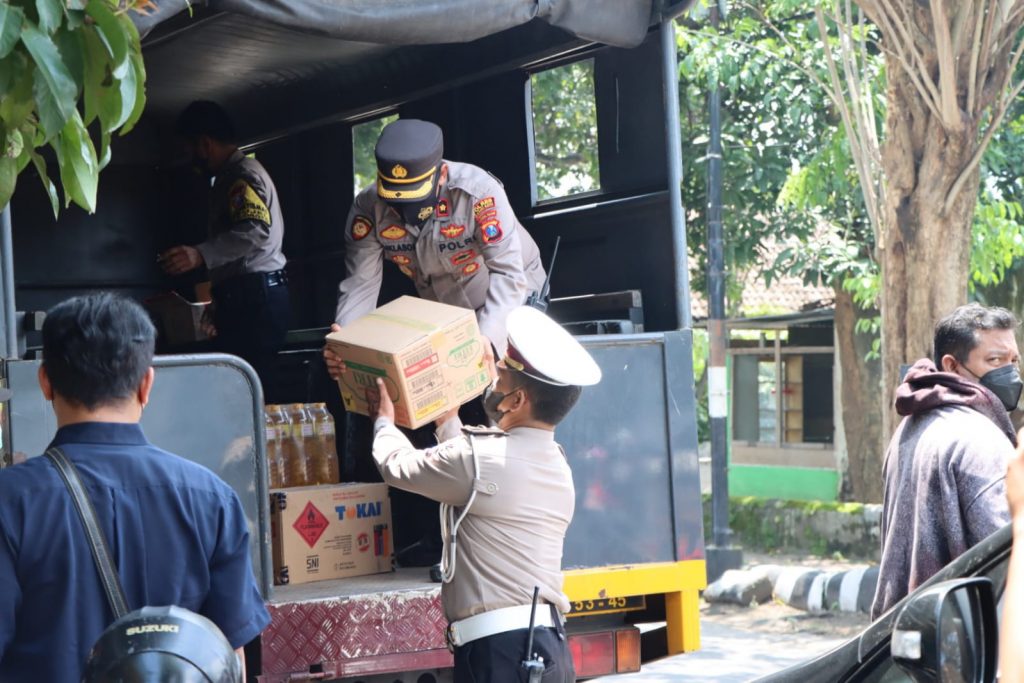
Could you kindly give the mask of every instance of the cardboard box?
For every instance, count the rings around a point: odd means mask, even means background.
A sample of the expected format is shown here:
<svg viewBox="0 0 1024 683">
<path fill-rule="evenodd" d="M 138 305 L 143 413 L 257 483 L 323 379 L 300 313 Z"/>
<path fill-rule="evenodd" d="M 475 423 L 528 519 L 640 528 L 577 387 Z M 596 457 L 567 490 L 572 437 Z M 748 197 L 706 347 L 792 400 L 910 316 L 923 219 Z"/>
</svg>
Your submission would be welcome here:
<svg viewBox="0 0 1024 683">
<path fill-rule="evenodd" d="M 276 489 L 270 492 L 272 551 L 275 584 L 298 584 L 321 580 L 358 576 L 391 571 L 393 554 L 390 505 L 387 485 L 382 483 L 361 483 Z"/>
<path fill-rule="evenodd" d="M 407 428 L 417 428 L 432 421 L 449 410 L 482 393 L 491 381 L 484 360 L 484 344 L 473 311 L 413 297 L 403 296 L 327 336 L 327 343 L 346 362 L 347 370 L 339 380 L 343 403 L 348 411 L 367 414 L 366 389 L 376 390 L 376 378 L 383 377 L 395 407 L 396 423 Z"/>
<path fill-rule="evenodd" d="M 172 346 L 207 340 L 208 336 L 203 329 L 202 320 L 210 302 L 194 303 L 188 301 L 175 292 L 166 292 L 145 300 L 144 305 L 153 317 L 160 335 L 167 344 Z"/>
</svg>

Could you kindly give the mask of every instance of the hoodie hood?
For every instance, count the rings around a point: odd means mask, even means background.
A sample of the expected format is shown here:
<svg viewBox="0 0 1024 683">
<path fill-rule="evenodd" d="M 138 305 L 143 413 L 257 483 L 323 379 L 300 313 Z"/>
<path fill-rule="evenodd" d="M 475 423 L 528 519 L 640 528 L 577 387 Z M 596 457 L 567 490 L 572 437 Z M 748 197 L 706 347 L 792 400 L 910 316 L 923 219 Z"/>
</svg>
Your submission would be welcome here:
<svg viewBox="0 0 1024 683">
<path fill-rule="evenodd" d="M 902 416 L 914 416 L 944 406 L 963 406 L 977 411 L 992 421 L 1007 437 L 1013 445 L 1017 445 L 1016 435 L 1008 413 L 997 396 L 979 383 L 968 380 L 957 374 L 939 371 L 931 359 L 924 358 L 916 362 L 907 373 L 902 384 L 897 388 L 895 406 L 897 413 Z"/>
</svg>

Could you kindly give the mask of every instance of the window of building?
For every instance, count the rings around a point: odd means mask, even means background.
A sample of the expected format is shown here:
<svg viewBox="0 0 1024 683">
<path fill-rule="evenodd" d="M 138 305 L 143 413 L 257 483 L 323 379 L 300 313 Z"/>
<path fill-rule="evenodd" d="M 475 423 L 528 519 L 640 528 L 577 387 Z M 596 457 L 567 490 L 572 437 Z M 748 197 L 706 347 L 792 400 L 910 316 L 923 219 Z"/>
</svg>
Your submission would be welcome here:
<svg viewBox="0 0 1024 683">
<path fill-rule="evenodd" d="M 354 195 L 375 181 L 377 171 L 374 150 L 378 137 L 385 126 L 399 119 L 398 114 L 394 114 L 356 124 L 352 128 L 353 158 Z"/>
<path fill-rule="evenodd" d="M 567 197 L 600 189 L 597 136 L 597 117 L 594 84 L 594 62 L 589 59 L 531 74 L 529 92 L 532 118 L 535 202 Z"/>
</svg>

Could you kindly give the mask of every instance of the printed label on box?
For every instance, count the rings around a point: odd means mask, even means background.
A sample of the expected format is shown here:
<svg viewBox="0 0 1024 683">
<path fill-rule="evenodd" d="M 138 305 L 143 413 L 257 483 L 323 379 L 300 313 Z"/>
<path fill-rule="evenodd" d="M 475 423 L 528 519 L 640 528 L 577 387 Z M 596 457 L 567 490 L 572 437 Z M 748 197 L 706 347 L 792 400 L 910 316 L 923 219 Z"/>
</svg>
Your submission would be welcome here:
<svg viewBox="0 0 1024 683">
<path fill-rule="evenodd" d="M 309 501 L 302 513 L 296 520 L 293 527 L 312 549 L 317 542 L 329 525 L 329 520 Z"/>
</svg>

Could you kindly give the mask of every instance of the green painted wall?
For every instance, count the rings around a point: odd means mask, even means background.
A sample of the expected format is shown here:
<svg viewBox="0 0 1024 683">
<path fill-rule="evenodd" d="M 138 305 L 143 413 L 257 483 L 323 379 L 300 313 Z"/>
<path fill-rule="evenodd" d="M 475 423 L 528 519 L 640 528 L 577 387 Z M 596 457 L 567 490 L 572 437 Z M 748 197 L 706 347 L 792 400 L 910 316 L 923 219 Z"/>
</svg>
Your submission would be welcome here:
<svg viewBox="0 0 1024 683">
<path fill-rule="evenodd" d="M 738 497 L 749 496 L 760 498 L 813 501 L 837 501 L 839 478 L 838 472 L 830 469 L 745 465 L 729 465 L 729 495 Z"/>
</svg>

